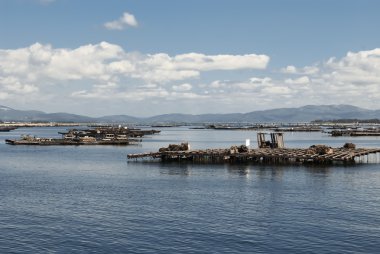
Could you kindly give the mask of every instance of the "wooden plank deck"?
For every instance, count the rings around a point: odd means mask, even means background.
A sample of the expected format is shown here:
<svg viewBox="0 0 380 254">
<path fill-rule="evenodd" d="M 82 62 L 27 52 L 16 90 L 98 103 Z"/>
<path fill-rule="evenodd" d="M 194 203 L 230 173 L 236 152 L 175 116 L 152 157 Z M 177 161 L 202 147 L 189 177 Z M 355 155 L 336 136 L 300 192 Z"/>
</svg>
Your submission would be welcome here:
<svg viewBox="0 0 380 254">
<path fill-rule="evenodd" d="M 367 162 L 369 154 L 376 154 L 380 153 L 380 148 L 359 148 L 355 149 L 333 148 L 332 153 L 320 155 L 318 154 L 310 154 L 310 149 L 294 148 L 261 148 L 259 149 L 251 149 L 247 152 L 241 153 L 231 153 L 229 149 L 211 149 L 201 150 L 179 151 L 152 152 L 146 153 L 128 154 L 128 159 L 159 159 L 162 161 L 186 161 L 212 163 L 223 162 L 229 162 L 233 163 L 242 162 L 277 163 L 312 163 L 319 164 L 339 162 L 350 163 L 363 162 L 362 157 L 367 155 Z M 380 164 L 380 158 L 376 161 Z"/>
</svg>

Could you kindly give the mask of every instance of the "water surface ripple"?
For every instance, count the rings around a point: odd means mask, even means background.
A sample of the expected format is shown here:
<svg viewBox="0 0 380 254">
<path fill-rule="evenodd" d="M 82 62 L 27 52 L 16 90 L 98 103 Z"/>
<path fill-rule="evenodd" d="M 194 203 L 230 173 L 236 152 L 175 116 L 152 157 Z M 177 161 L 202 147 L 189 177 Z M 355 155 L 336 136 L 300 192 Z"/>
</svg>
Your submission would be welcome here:
<svg viewBox="0 0 380 254">
<path fill-rule="evenodd" d="M 163 129 L 163 133 L 145 139 L 141 146 L 118 147 L 40 147 L 6 146 L 2 140 L 27 132 L 39 136 L 57 135 L 57 128 L 32 128 L 1 134 L 0 155 L 0 253 L 378 253 L 380 245 L 380 167 L 376 163 L 350 167 L 337 166 L 323 167 L 287 166 L 166 164 L 146 162 L 127 162 L 126 153 L 155 150 L 170 143 L 189 141 L 193 148 L 222 147 L 244 143 L 245 138 L 255 139 L 255 132 L 231 131 L 189 130 L 185 128 Z M 339 146 L 349 141 L 368 147 L 380 147 L 380 140 L 376 138 L 348 139 L 341 138 L 333 139 L 319 133 L 298 134 L 285 133 L 285 142 L 292 147 L 304 147 L 318 143 L 327 143 L 333 146 Z"/>
</svg>

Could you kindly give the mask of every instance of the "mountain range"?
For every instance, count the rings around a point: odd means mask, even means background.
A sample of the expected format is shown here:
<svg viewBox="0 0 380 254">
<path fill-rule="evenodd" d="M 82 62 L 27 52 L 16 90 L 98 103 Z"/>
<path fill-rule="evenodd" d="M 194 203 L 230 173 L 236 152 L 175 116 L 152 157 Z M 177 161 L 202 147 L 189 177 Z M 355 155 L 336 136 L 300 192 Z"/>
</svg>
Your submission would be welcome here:
<svg viewBox="0 0 380 254">
<path fill-rule="evenodd" d="M 269 123 L 282 122 L 286 123 L 297 122 L 309 122 L 315 120 L 348 119 L 380 119 L 380 110 L 371 110 L 349 105 L 308 105 L 303 107 L 293 108 L 282 108 L 248 112 L 250 113 L 209 114 L 201 114 L 197 115 L 185 114 L 166 114 L 143 118 L 126 115 L 112 115 L 100 117 L 91 117 L 74 114 L 64 113 L 46 113 L 41 111 L 29 110 L 18 110 L 4 106 L 0 106 L 0 121 L 42 122 L 66 122 L 89 123 L 139 123 L 143 124 L 156 123 L 208 123 L 247 122 L 257 123 L 262 122 Z"/>
</svg>

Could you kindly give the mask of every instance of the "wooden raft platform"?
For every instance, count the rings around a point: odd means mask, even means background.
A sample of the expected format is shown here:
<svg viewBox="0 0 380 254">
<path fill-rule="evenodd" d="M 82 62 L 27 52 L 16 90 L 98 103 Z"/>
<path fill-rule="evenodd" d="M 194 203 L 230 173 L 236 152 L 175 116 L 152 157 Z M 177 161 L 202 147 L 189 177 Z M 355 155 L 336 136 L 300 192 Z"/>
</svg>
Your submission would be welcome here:
<svg viewBox="0 0 380 254">
<path fill-rule="evenodd" d="M 230 149 L 213 149 L 201 150 L 179 151 L 171 151 L 144 153 L 127 155 L 128 159 L 159 159 L 162 161 L 183 161 L 199 163 L 237 163 L 248 162 L 274 164 L 303 163 L 320 164 L 343 163 L 360 163 L 371 162 L 380 163 L 380 148 L 359 148 L 355 149 L 339 148 L 332 148 L 333 152 L 329 154 L 309 154 L 309 149 L 295 148 L 260 148 L 258 149 L 251 149 L 247 152 L 241 153 L 235 153 L 231 154 Z"/>
</svg>

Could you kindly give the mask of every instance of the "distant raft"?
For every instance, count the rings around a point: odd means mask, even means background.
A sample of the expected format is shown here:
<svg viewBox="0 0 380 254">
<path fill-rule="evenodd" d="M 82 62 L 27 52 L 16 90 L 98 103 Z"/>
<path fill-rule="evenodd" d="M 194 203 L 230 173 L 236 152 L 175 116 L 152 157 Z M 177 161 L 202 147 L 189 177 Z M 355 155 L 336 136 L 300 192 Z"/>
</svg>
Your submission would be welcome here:
<svg viewBox="0 0 380 254">
<path fill-rule="evenodd" d="M 66 145 L 127 145 L 136 144 L 142 140 L 138 139 L 146 135 L 151 135 L 161 132 L 157 130 L 149 130 L 133 129 L 126 127 L 118 126 L 120 127 L 110 127 L 98 127 L 94 129 L 84 129 L 82 130 L 72 129 L 67 132 L 59 132 L 62 136 L 62 138 L 51 138 L 33 137 L 29 135 L 22 135 L 21 139 L 15 140 L 11 140 L 9 139 L 5 140 L 6 144 L 13 145 L 39 145 L 43 146 Z"/>
<path fill-rule="evenodd" d="M 80 145 L 125 145 L 136 144 L 140 141 L 136 139 L 127 139 L 99 140 L 89 137 L 85 137 L 77 139 L 65 139 L 43 138 L 25 136 L 18 140 L 13 140 L 7 139 L 5 140 L 6 144 L 13 145 L 33 145 L 48 146 Z"/>
<path fill-rule="evenodd" d="M 16 129 L 19 127 L 7 126 L 0 126 L 0 132 L 8 132 Z"/>
</svg>

